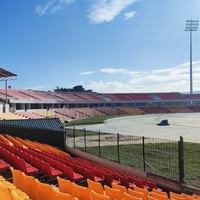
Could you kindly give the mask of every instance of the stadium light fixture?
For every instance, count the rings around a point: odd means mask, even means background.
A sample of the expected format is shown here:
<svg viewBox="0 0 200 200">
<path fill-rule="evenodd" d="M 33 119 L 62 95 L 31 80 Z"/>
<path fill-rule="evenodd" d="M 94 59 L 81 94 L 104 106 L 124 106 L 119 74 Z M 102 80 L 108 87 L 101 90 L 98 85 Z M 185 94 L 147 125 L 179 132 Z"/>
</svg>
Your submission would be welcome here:
<svg viewBox="0 0 200 200">
<path fill-rule="evenodd" d="M 193 86 L 192 71 L 192 33 L 193 31 L 197 31 L 198 27 L 199 20 L 186 20 L 186 26 L 185 31 L 190 31 L 190 94 L 194 93 L 193 92 Z"/>
</svg>

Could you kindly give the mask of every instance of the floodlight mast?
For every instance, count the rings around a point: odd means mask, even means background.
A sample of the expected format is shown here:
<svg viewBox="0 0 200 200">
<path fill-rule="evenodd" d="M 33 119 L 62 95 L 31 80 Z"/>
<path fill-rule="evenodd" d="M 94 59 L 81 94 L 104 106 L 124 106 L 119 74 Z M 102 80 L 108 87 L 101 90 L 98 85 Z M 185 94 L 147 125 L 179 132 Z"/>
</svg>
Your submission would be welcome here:
<svg viewBox="0 0 200 200">
<path fill-rule="evenodd" d="M 186 20 L 186 26 L 185 31 L 190 31 L 190 94 L 193 94 L 193 86 L 192 71 L 192 31 L 197 31 L 198 27 L 199 20 Z"/>
</svg>

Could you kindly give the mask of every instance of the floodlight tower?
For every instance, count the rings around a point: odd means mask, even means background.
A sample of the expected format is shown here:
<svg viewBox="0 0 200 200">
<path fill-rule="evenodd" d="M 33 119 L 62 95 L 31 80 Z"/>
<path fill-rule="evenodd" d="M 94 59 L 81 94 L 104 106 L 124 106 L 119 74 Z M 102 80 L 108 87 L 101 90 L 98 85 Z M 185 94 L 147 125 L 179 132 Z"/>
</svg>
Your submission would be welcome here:
<svg viewBox="0 0 200 200">
<path fill-rule="evenodd" d="M 192 72 L 192 31 L 197 31 L 198 27 L 198 24 L 199 20 L 186 20 L 186 26 L 185 31 L 190 31 L 190 94 L 194 93 L 193 92 L 193 87 Z"/>
</svg>

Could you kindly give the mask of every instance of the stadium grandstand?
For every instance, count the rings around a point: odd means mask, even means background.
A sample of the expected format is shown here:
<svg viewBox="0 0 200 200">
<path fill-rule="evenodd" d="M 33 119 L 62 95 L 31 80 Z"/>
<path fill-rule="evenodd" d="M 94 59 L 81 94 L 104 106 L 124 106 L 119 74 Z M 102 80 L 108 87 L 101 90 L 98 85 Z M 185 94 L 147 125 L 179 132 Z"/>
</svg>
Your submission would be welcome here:
<svg viewBox="0 0 200 200">
<path fill-rule="evenodd" d="M 79 200 L 94 200 L 98 199 L 115 200 L 125 200 L 129 199 L 142 200 L 183 200 L 200 199 L 200 190 L 197 188 L 190 187 L 178 181 L 175 181 L 168 178 L 150 175 L 133 167 L 128 166 L 98 157 L 70 147 L 66 143 L 66 134 L 63 122 L 79 119 L 94 117 L 113 115 L 117 116 L 132 115 L 137 115 L 153 113 L 187 113 L 200 111 L 200 94 L 183 94 L 178 92 L 164 93 L 111 93 L 44 91 L 17 89 L 12 89 L 7 87 L 7 80 L 17 76 L 0 68 L 0 77 L 6 81 L 6 88 L 0 88 L 0 195 L 0 199 L 11 200 L 27 199 L 40 200 L 58 200 L 62 199 Z"/>
<path fill-rule="evenodd" d="M 83 118 L 106 115 L 124 115 L 129 114 L 160 113 L 189 112 L 199 112 L 200 108 L 200 94 L 183 94 L 178 92 L 166 93 L 112 93 L 80 92 L 61 92 L 57 91 L 53 92 L 49 91 L 39 91 L 33 90 L 13 89 L 9 88 L 6 90 L 0 87 L 0 119 L 25 119 L 50 118 L 58 118 L 62 121 L 66 121 Z"/>
</svg>

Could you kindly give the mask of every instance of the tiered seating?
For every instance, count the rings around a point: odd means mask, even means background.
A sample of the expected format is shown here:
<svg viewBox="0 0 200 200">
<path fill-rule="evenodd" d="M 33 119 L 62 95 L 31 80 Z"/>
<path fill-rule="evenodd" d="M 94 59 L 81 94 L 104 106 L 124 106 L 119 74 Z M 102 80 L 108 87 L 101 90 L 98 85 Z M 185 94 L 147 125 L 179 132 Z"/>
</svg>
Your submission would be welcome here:
<svg viewBox="0 0 200 200">
<path fill-rule="evenodd" d="M 66 193 L 60 192 L 54 187 L 50 186 L 49 184 L 40 182 L 38 179 L 34 178 L 35 177 L 25 175 L 24 173 L 18 170 L 11 168 L 11 169 L 13 176 L 13 185 L 17 187 L 15 188 L 20 188 L 20 192 L 21 191 L 29 197 L 34 200 L 50 200 L 54 199 L 59 200 L 57 199 L 74 200 L 78 200 L 77 198 L 73 198 L 71 195 Z M 30 199 L 28 198 L 23 198 L 23 200 Z M 16 200 L 14 199 L 8 199 L 11 200 Z"/>
<path fill-rule="evenodd" d="M 177 92 L 173 93 L 156 93 L 157 97 L 158 96 L 163 100 L 185 100 L 185 99 L 181 93 L 175 93 Z"/>
<path fill-rule="evenodd" d="M 113 101 L 131 101 L 132 99 L 128 96 L 126 94 L 122 94 L 119 93 L 115 94 L 103 94 L 104 96 L 112 100 Z"/>
<path fill-rule="evenodd" d="M 54 95 L 60 98 L 70 102 L 83 102 L 87 100 L 83 99 L 80 97 L 72 93 L 68 93 L 64 92 L 63 93 L 59 92 L 55 92 Z"/>
<path fill-rule="evenodd" d="M 7 91 L 7 95 L 10 99 L 10 97 L 18 100 L 31 100 L 34 98 L 32 98 L 27 95 L 20 93 L 19 90 L 9 89 Z M 0 89 L 0 93 L 4 95 L 6 95 L 6 93 L 5 89 Z"/>
<path fill-rule="evenodd" d="M 185 106 L 166 106 L 165 108 L 171 112 L 174 113 L 190 113 L 191 111 L 192 110 Z"/>
<path fill-rule="evenodd" d="M 119 109 L 110 107 L 99 107 L 95 108 L 95 109 L 107 115 L 124 115 L 125 113 L 125 112 Z"/>
<path fill-rule="evenodd" d="M 95 117 L 103 116 L 107 115 L 95 109 L 91 108 L 75 108 L 77 109 L 73 109 L 75 110 L 79 112 L 79 113 L 83 113 L 88 116 L 92 117 L 96 116 Z"/>
<path fill-rule="evenodd" d="M 129 107 L 125 107 L 123 108 L 119 108 L 117 109 L 121 110 L 127 114 L 137 115 L 142 114 L 146 113 L 142 110 L 138 108 L 132 108 L 134 107 L 127 108 Z"/>
<path fill-rule="evenodd" d="M 101 185 L 101 184 L 94 181 L 87 180 L 88 186 L 88 188 L 78 185 L 62 178 L 58 177 L 58 183 L 59 191 L 64 193 L 68 193 L 70 195 L 74 197 L 78 197 L 80 200 L 82 199 L 84 200 L 87 195 L 88 199 L 92 198 L 100 200 L 115 200 L 113 199 L 120 200 L 149 200 L 147 199 L 154 200 L 182 200 L 199 199 L 200 196 L 194 194 L 192 195 L 188 195 L 183 193 L 181 194 L 175 193 L 170 191 L 169 195 L 165 192 L 154 189 L 151 191 L 149 191 L 145 189 L 140 188 L 134 185 L 133 189 L 129 188 L 127 190 L 124 186 L 114 184 L 110 187 L 106 185 Z M 88 191 L 89 189 L 90 193 Z"/>
<path fill-rule="evenodd" d="M 5 180 L 1 179 L 0 184 L 0 199 L 5 200 L 29 200 L 30 198 L 26 193 L 21 190 L 17 188 L 16 187 L 15 185 Z"/>
<path fill-rule="evenodd" d="M 5 143 L 11 146 L 13 146 L 13 143 L 6 138 L 2 135 L 0 133 L 0 140 Z"/>
<path fill-rule="evenodd" d="M 98 93 L 78 93 L 75 95 L 81 98 L 81 99 L 85 99 L 86 101 L 95 102 L 101 102 L 106 100 L 102 99 Z"/>
<path fill-rule="evenodd" d="M 71 120 L 71 118 L 66 116 L 54 111 L 55 110 L 49 109 L 47 112 L 47 109 L 36 109 L 38 110 L 33 110 L 32 112 L 43 117 L 48 118 L 59 118 L 63 123 L 63 121 L 67 121 Z"/>
<path fill-rule="evenodd" d="M 45 91 L 41 91 L 27 90 L 20 90 L 19 92 L 26 95 L 27 96 L 31 96 L 29 97 L 34 98 L 40 100 L 46 100 L 46 101 L 50 100 L 54 100 L 54 99 L 49 93 Z"/>
<path fill-rule="evenodd" d="M 23 147 L 23 144 L 18 140 L 11 136 L 7 134 L 5 135 L 7 140 L 9 140 L 12 144 L 16 146 Z M 2 137 L 3 137 L 3 136 L 2 135 Z M 8 143 L 7 142 L 7 144 L 8 144 Z"/>
<path fill-rule="evenodd" d="M 189 106 L 188 108 L 192 110 L 194 112 L 200 112 L 200 106 Z"/>
<path fill-rule="evenodd" d="M 87 180 L 87 187 L 84 187 L 77 183 L 75 183 L 68 179 L 61 178 L 62 174 L 53 177 L 57 177 L 59 191 L 55 191 L 49 184 L 40 182 L 32 176 L 28 176 L 21 172 L 23 171 L 10 168 L 13 176 L 13 185 L 28 196 L 32 199 L 63 199 L 70 199 L 77 198 L 80 200 L 89 200 L 93 198 L 110 200 L 114 199 L 127 200 L 139 200 L 143 199 L 146 200 L 151 199 L 174 200 L 179 199 L 187 200 L 200 198 L 200 196 L 196 195 L 178 194 L 171 191 L 168 194 L 157 187 L 156 183 L 148 180 L 145 180 L 127 173 L 99 164 L 80 158 L 76 158 L 72 157 L 68 154 L 62 153 L 59 149 L 58 151 L 53 147 L 44 145 L 36 142 L 37 149 L 33 149 L 11 146 L 3 142 L 0 142 L 0 156 L 6 154 L 5 159 L 11 159 L 8 157 L 13 157 L 14 153 L 25 160 L 27 167 L 37 163 L 40 158 L 40 163 L 45 162 L 52 166 L 54 164 L 56 169 L 56 163 L 64 165 L 70 168 L 69 165 L 75 168 L 77 164 L 76 170 L 80 170 L 81 173 L 84 168 L 90 175 L 92 170 L 96 177 L 101 177 L 99 172 L 110 174 L 112 178 L 111 185 L 107 185 L 103 176 L 103 185 L 101 181 L 98 182 L 88 176 L 88 174 L 84 175 Z M 0 177 L 0 187 L 2 182 L 5 179 Z M 10 152 L 10 154 L 6 153 L 4 152 Z M 46 152 L 44 150 L 46 146 Z M 30 162 L 27 162 L 29 158 Z"/>
<path fill-rule="evenodd" d="M 33 113 L 28 111 L 19 111 L 21 112 L 17 111 L 19 112 L 15 112 L 15 114 L 24 118 L 33 119 L 37 119 L 44 118 L 44 116 L 36 114 L 37 113 Z"/>
<path fill-rule="evenodd" d="M 82 113 L 78 112 L 77 111 L 73 109 L 69 109 L 65 108 L 66 109 L 56 109 L 55 112 L 71 118 L 72 119 L 76 119 L 87 118 L 88 116 Z"/>
<path fill-rule="evenodd" d="M 10 165 L 14 166 L 22 171 L 27 174 L 34 174 L 38 172 L 38 169 L 34 167 L 28 163 L 25 162 L 23 158 L 18 157 L 16 153 L 20 154 L 16 147 L 5 144 L 2 142 L 0 142 L 0 156 L 7 161 Z"/>
<path fill-rule="evenodd" d="M 183 96 L 187 99 L 192 100 L 200 100 L 200 94 L 184 94 Z"/>
<path fill-rule="evenodd" d="M 110 200 L 114 199 L 125 200 L 144 200 L 152 199 L 155 200 L 166 200 L 181 199 L 185 200 L 192 199 L 197 199 L 200 197 L 194 194 L 192 195 L 183 194 L 185 193 L 180 194 L 169 191 L 169 196 L 166 192 L 155 190 L 155 189 L 150 192 L 144 189 L 134 186 L 134 188 L 126 190 L 125 188 L 118 186 L 118 188 L 114 187 L 110 187 L 106 185 L 104 187 L 100 184 L 93 181 L 87 180 L 89 184 L 88 183 L 88 188 L 71 182 L 71 181 L 57 177 L 58 182 L 59 192 L 52 187 L 46 183 L 42 183 L 33 177 L 32 176 L 28 176 L 23 173 L 19 171 L 19 175 L 17 176 L 13 175 L 13 183 L 32 199 L 48 199 L 46 200 L 55 199 L 66 199 L 89 200 L 93 198 L 101 200 Z M 19 186 L 19 177 L 20 176 L 20 180 L 21 184 Z M 18 171 L 17 169 L 13 171 Z"/>
<path fill-rule="evenodd" d="M 140 110 L 141 108 L 144 112 L 149 113 L 169 113 L 171 112 L 163 107 L 141 107 Z"/>
<path fill-rule="evenodd" d="M 138 93 L 132 94 L 134 93 L 130 94 L 132 93 L 126 95 L 133 100 L 138 101 L 153 101 L 154 100 L 151 96 L 150 94 L 146 93 Z"/>
<path fill-rule="evenodd" d="M 21 116 L 14 113 L 0 113 L 0 120 L 14 119 L 26 119 L 26 117 Z"/>
</svg>

